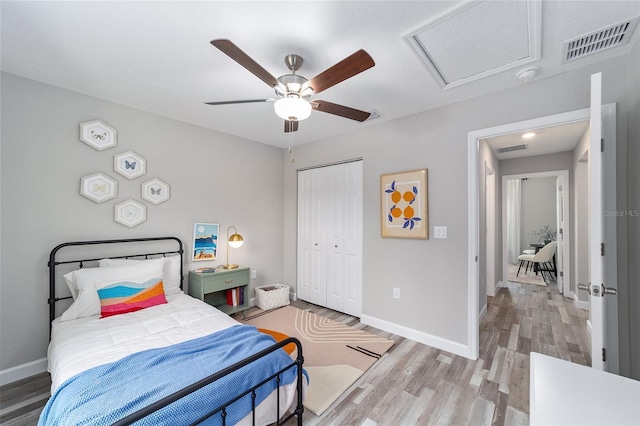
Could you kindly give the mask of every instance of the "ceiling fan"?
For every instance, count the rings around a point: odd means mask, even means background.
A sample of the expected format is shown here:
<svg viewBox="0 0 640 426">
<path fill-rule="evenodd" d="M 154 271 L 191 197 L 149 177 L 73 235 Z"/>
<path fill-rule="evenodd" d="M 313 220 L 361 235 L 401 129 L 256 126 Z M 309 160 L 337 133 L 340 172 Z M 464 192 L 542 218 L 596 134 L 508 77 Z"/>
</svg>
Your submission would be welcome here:
<svg viewBox="0 0 640 426">
<path fill-rule="evenodd" d="M 205 102 L 209 105 L 221 105 L 266 102 L 275 102 L 274 107 L 276 114 L 284 120 L 284 132 L 293 132 L 298 130 L 298 122 L 307 118 L 313 109 L 319 111 L 362 122 L 369 117 L 371 113 L 318 99 L 308 100 L 313 96 L 374 66 L 375 63 L 369 54 L 363 50 L 359 50 L 316 76 L 310 80 L 296 73 L 303 63 L 303 59 L 299 55 L 292 54 L 285 56 L 285 63 L 290 72 L 277 78 L 273 76 L 233 43 L 226 39 L 211 40 L 212 45 L 227 55 L 275 90 L 277 98 L 256 99 L 214 102 Z"/>
</svg>

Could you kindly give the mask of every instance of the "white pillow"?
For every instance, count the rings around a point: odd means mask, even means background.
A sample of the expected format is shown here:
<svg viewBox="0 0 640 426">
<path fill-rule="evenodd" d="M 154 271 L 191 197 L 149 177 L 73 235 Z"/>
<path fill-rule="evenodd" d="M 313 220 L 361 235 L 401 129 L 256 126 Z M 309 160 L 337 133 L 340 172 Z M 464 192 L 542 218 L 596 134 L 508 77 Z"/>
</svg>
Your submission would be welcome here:
<svg viewBox="0 0 640 426">
<path fill-rule="evenodd" d="M 77 298 L 61 316 L 61 321 L 66 321 L 84 317 L 100 315 L 100 301 L 94 284 L 108 281 L 125 280 L 145 274 L 154 274 L 162 279 L 163 275 L 163 267 L 164 261 L 161 259 L 153 259 L 139 265 L 116 266 L 96 268 L 84 268 L 77 270 L 65 275 L 70 288 L 74 288 L 77 293 Z"/>
<path fill-rule="evenodd" d="M 161 260 L 164 262 L 164 286 L 165 294 L 167 295 L 183 293 L 180 287 L 181 281 L 181 256 L 168 256 L 162 258 L 145 260 L 127 259 L 102 259 L 98 262 L 100 267 L 117 266 L 121 266 L 139 264 Z"/>
</svg>

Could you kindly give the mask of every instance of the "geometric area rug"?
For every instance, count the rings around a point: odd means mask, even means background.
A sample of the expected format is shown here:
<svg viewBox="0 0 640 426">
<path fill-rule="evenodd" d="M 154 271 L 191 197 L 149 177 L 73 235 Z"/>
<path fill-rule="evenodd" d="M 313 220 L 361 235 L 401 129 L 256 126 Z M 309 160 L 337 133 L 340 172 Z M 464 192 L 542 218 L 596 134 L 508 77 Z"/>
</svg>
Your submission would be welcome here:
<svg viewBox="0 0 640 426">
<path fill-rule="evenodd" d="M 334 402 L 387 351 L 394 345 L 393 341 L 343 324 L 292 306 L 285 306 L 278 309 L 250 317 L 242 322 L 260 328 L 275 331 L 300 340 L 303 349 L 304 367 L 310 377 L 304 404 L 305 408 L 319 416 Z"/>
<path fill-rule="evenodd" d="M 519 265 L 509 264 L 508 265 L 507 281 L 542 286 L 547 286 L 542 273 L 539 272 L 537 276 L 534 271 L 530 270 L 525 272 L 525 268 L 523 266 L 520 270 L 520 273 L 516 276 L 518 269 Z"/>
</svg>

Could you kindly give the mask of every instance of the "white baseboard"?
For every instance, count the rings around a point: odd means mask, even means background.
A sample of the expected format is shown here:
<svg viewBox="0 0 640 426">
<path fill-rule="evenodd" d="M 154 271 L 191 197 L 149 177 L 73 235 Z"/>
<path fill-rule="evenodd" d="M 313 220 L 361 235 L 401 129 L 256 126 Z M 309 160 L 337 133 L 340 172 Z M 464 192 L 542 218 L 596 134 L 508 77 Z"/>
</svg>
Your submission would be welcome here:
<svg viewBox="0 0 640 426">
<path fill-rule="evenodd" d="M 404 326 L 363 314 L 360 318 L 361 323 L 416 341 L 420 343 L 440 349 L 471 359 L 470 354 L 470 349 L 467 345 L 455 342 Z"/>
<path fill-rule="evenodd" d="M 586 310 L 590 310 L 590 305 L 589 301 L 580 301 L 578 298 L 577 293 L 574 293 L 573 297 L 574 301 L 574 303 L 578 308 Z"/>
<path fill-rule="evenodd" d="M 0 386 L 10 383 L 47 371 L 47 358 L 43 358 L 41 359 L 17 366 L 0 371 Z"/>
<path fill-rule="evenodd" d="M 478 324 L 481 324 L 487 312 L 487 305 L 486 302 L 482 309 L 479 315 Z"/>
<path fill-rule="evenodd" d="M 295 301 L 297 300 L 297 293 L 294 291 L 290 291 L 289 296 L 290 300 Z"/>
</svg>

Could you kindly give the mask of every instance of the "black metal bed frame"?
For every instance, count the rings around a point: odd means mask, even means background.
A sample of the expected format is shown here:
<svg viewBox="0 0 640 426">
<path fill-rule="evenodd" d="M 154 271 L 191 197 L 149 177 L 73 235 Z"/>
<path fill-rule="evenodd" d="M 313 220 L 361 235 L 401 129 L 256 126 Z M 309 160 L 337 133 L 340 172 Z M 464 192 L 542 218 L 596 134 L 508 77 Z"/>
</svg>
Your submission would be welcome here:
<svg viewBox="0 0 640 426">
<path fill-rule="evenodd" d="M 269 381 L 276 379 L 277 410 L 277 425 L 284 424 L 297 415 L 297 425 L 302 426 L 303 402 L 303 374 L 302 370 L 303 360 L 302 347 L 300 341 L 292 336 L 253 355 L 207 377 L 157 401 L 146 407 L 120 420 L 113 425 L 128 425 L 158 410 L 167 406 L 233 372 L 238 370 L 267 355 L 291 343 L 295 343 L 297 350 L 297 358 L 290 364 L 263 381 L 237 395 L 197 420 L 194 424 L 200 423 L 220 412 L 223 426 L 226 424 L 227 407 L 247 395 L 251 394 L 252 406 L 252 424 L 255 425 L 255 406 L 256 390 Z M 164 256 L 171 254 L 179 254 L 181 258 L 180 267 L 181 282 L 180 287 L 184 285 L 183 260 L 183 242 L 178 237 L 148 237 L 141 238 L 69 242 L 58 245 L 51 251 L 48 263 L 49 271 L 49 286 L 50 294 L 48 299 L 50 318 L 50 334 L 51 332 L 51 323 L 55 318 L 55 304 L 59 301 L 68 299 L 72 296 L 56 298 L 56 266 L 66 264 L 78 264 L 81 269 L 88 262 L 95 262 L 105 258 L 115 259 L 144 258 Z M 78 246 L 152 242 L 176 241 L 178 248 L 174 250 L 117 256 L 95 257 L 61 261 L 56 261 L 56 253 L 65 247 Z M 296 383 L 297 401 L 295 410 L 280 421 L 280 375 L 295 366 L 298 366 Z"/>
</svg>

